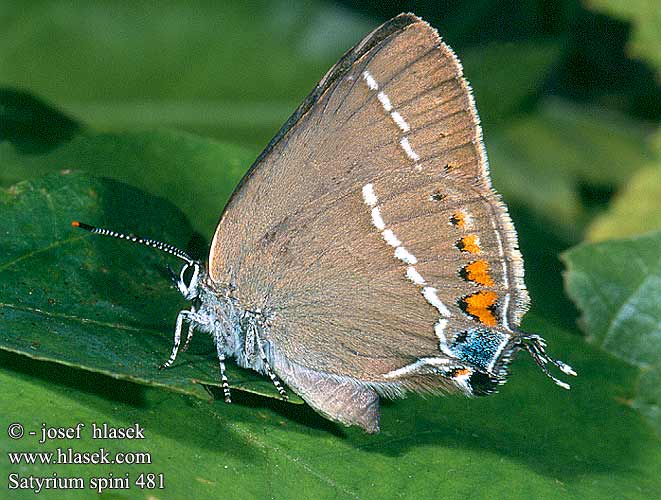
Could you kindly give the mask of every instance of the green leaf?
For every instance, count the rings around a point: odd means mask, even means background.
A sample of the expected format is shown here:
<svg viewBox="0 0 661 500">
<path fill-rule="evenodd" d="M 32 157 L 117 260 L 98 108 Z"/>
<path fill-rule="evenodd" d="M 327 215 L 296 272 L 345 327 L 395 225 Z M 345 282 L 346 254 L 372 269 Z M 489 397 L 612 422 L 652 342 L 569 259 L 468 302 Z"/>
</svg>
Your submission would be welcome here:
<svg viewBox="0 0 661 500">
<path fill-rule="evenodd" d="M 630 22 L 632 26 L 633 35 L 629 43 L 629 49 L 632 56 L 646 60 L 656 68 L 657 75 L 661 73 L 661 32 L 659 28 L 661 24 L 661 10 L 656 0 L 590 0 L 586 3 L 594 10 L 603 12 L 611 16 Z"/>
<path fill-rule="evenodd" d="M 135 232 L 185 248 L 192 237 L 192 230 L 182 213 L 171 204 L 115 181 L 65 173 L 21 183 L 0 192 L 0 324 L 0 348 L 39 359 L 52 361 L 129 380 L 208 398 L 207 394 L 199 384 L 220 385 L 214 345 L 206 335 L 198 335 L 191 348 L 192 354 L 183 354 L 173 368 L 159 372 L 156 368 L 169 356 L 176 313 L 186 306 L 164 272 L 166 263 L 175 264 L 174 259 L 146 247 L 127 248 L 125 242 L 110 240 L 72 228 L 70 222 L 78 219 L 124 232 Z M 234 387 L 269 395 L 277 394 L 270 383 L 253 372 L 234 368 L 228 375 Z"/>
<path fill-rule="evenodd" d="M 331 424 L 305 406 L 256 397 L 246 398 L 237 404 L 205 403 L 188 397 L 95 376 L 80 379 L 79 372 L 48 364 L 23 363 L 24 357 L 0 357 L 0 405 L 4 410 L 0 418 L 0 446 L 3 450 L 44 451 L 70 446 L 77 450 L 148 451 L 153 455 L 151 465 L 50 465 L 10 466 L 7 459 L 0 461 L 0 474 L 6 479 L 11 471 L 44 476 L 56 471 L 62 476 L 123 476 L 127 471 L 133 479 L 140 472 L 164 472 L 166 490 L 106 492 L 128 498 L 235 498 L 243 500 L 271 498 L 357 499 L 415 499 L 474 500 L 549 498 L 556 500 L 583 498 L 594 500 L 619 498 L 647 500 L 655 497 L 661 486 L 661 446 L 634 410 L 619 402 L 630 396 L 636 375 L 627 365 L 532 316 L 524 325 L 548 337 L 553 352 L 574 365 L 580 373 L 569 392 L 556 387 L 523 355 L 514 364 L 511 379 L 497 395 L 472 399 L 460 397 L 411 397 L 382 405 L 382 433 L 373 435 Z M 37 437 L 26 436 L 18 442 L 9 440 L 6 430 L 10 422 L 22 422 L 26 430 L 40 431 L 42 422 L 58 427 L 85 423 L 84 439 L 36 444 Z M 93 422 L 126 427 L 138 422 L 145 430 L 145 441 L 96 441 L 89 439 L 89 428 Z M 45 491 L 41 498 L 62 498 L 62 491 Z M 88 498 L 90 493 L 65 492 L 68 498 Z M 16 498 L 34 498 L 32 491 Z"/>
<path fill-rule="evenodd" d="M 654 161 L 642 166 L 629 180 L 613 201 L 607 212 L 595 217 L 587 231 L 587 239 L 591 241 L 597 241 L 615 238 L 621 238 L 661 229 L 661 167 L 661 133 L 657 130 L 649 142 L 654 155 Z"/>
<path fill-rule="evenodd" d="M 632 407 L 636 408 L 652 425 L 656 429 L 657 435 L 661 436 L 661 363 L 654 367 L 641 368 L 641 374 L 639 379 L 635 398 L 631 403 Z"/>
<path fill-rule="evenodd" d="M 659 305 L 661 294 L 661 232 L 654 232 L 639 237 L 580 245 L 562 255 L 568 269 L 565 278 L 568 293 L 582 311 L 582 325 L 591 343 L 643 370 L 635 405 L 642 408 L 657 429 L 661 429 L 660 392 L 653 381 L 658 379 L 661 366 L 661 309 Z"/>
</svg>

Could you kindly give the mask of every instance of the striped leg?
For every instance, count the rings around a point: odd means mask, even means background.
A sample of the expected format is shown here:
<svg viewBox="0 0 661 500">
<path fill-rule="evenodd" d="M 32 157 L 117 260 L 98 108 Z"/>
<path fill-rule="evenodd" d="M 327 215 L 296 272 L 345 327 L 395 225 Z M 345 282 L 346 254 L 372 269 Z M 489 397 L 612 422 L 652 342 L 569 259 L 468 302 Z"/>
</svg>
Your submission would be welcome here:
<svg viewBox="0 0 661 500">
<path fill-rule="evenodd" d="M 185 342 L 181 349 L 182 353 L 183 352 L 187 351 L 188 348 L 193 336 L 194 332 L 194 323 L 189 321 L 189 325 Z M 196 309 L 193 305 L 191 308 L 191 313 L 195 313 Z"/>
<path fill-rule="evenodd" d="M 273 384 L 279 393 L 282 399 L 286 401 L 288 400 L 288 396 L 286 391 L 277 377 L 273 371 L 270 365 L 266 359 L 266 357 L 263 357 L 262 360 L 267 374 L 270 378 Z"/>
<path fill-rule="evenodd" d="M 224 401 L 227 403 L 231 403 L 231 396 L 230 389 L 227 376 L 226 375 L 225 359 L 225 355 L 223 351 L 223 344 L 216 337 L 217 356 L 218 355 L 220 371 L 221 375 L 222 385 L 224 396 Z"/>
<path fill-rule="evenodd" d="M 159 369 L 164 369 L 170 367 L 176 359 L 178 353 L 181 340 L 181 331 L 182 329 L 184 316 L 190 312 L 188 311 L 180 311 L 177 318 L 174 335 L 174 342 L 171 354 L 167 361 L 161 365 L 160 365 Z"/>
<path fill-rule="evenodd" d="M 262 362 L 267 375 L 268 375 L 276 389 L 279 393 L 282 399 L 286 401 L 288 400 L 288 396 L 286 391 L 272 369 L 266 357 L 266 355 L 262 346 L 261 340 L 257 334 L 256 337 L 256 343 L 258 347 Z"/>
</svg>

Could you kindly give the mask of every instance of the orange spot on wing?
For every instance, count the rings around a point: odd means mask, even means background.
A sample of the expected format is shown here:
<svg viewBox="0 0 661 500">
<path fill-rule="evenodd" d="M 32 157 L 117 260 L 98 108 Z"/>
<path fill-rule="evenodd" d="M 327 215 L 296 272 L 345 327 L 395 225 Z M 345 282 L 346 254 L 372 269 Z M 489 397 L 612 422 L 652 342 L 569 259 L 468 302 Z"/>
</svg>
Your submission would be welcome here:
<svg viewBox="0 0 661 500">
<path fill-rule="evenodd" d="M 467 235 L 459 240 L 457 245 L 460 250 L 474 254 L 478 254 L 481 250 L 479 244 L 479 240 L 477 235 Z"/>
<path fill-rule="evenodd" d="M 466 223 L 466 219 L 464 213 L 460 212 L 455 212 L 452 216 L 450 220 L 451 223 L 456 226 L 463 229 L 465 227 Z"/>
<path fill-rule="evenodd" d="M 492 278 L 488 272 L 489 264 L 483 260 L 478 260 L 464 267 L 465 277 L 469 280 L 484 286 L 491 287 L 495 284 Z"/>
<path fill-rule="evenodd" d="M 474 317 L 487 326 L 495 326 L 497 321 L 492 309 L 498 298 L 497 294 L 492 291 L 485 291 L 483 290 L 466 297 L 461 301 L 464 309 L 468 314 Z"/>
<path fill-rule="evenodd" d="M 471 370 L 466 368 L 459 368 L 461 369 L 456 369 L 452 372 L 452 376 L 453 378 L 460 377 L 471 374 Z"/>
</svg>

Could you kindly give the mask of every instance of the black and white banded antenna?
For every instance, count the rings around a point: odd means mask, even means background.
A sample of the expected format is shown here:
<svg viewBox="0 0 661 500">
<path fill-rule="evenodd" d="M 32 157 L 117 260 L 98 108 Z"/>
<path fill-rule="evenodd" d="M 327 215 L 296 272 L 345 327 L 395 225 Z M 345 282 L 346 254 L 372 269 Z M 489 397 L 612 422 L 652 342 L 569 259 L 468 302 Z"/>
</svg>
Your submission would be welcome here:
<svg viewBox="0 0 661 500">
<path fill-rule="evenodd" d="M 83 229 L 92 233 L 124 240 L 154 248 L 172 255 L 192 265 L 194 261 L 187 253 L 169 244 L 161 242 L 156 240 L 145 238 L 131 234 L 127 235 L 111 230 L 90 225 L 77 221 L 72 221 L 71 226 Z"/>
</svg>

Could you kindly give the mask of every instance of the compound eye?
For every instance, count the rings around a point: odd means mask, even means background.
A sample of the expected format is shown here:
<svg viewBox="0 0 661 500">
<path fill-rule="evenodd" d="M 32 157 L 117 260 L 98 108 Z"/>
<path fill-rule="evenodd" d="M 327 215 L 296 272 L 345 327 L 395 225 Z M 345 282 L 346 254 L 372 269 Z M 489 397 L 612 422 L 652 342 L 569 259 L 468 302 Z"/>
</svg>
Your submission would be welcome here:
<svg viewBox="0 0 661 500">
<path fill-rule="evenodd" d="M 176 284 L 182 294 L 186 295 L 190 285 L 189 285 L 191 272 L 190 271 L 190 264 L 185 264 L 181 270 Z"/>
<path fill-rule="evenodd" d="M 185 284 L 190 281 L 191 274 L 190 270 L 191 266 L 189 264 L 185 264 L 182 268 L 180 272 L 179 279 L 180 283 Z"/>
<path fill-rule="evenodd" d="M 182 269 L 180 275 L 180 282 L 186 289 L 190 290 L 196 286 L 199 278 L 199 273 L 200 267 L 198 263 L 195 262 L 190 264 L 185 264 Z"/>
</svg>

